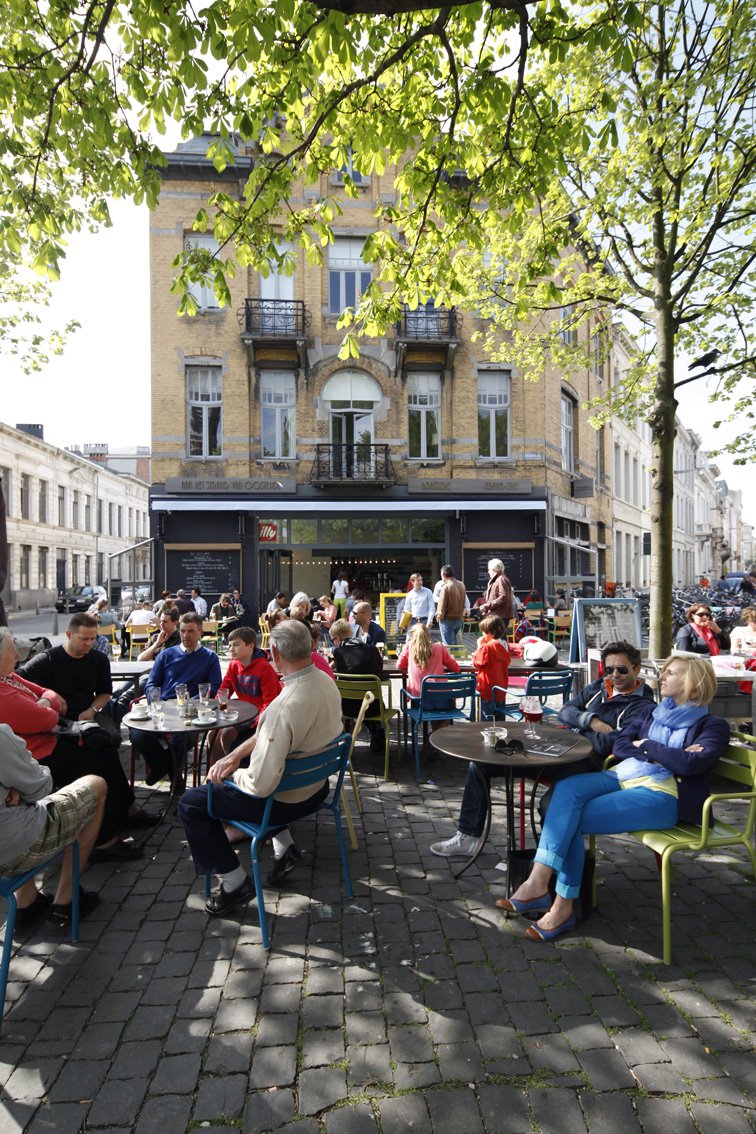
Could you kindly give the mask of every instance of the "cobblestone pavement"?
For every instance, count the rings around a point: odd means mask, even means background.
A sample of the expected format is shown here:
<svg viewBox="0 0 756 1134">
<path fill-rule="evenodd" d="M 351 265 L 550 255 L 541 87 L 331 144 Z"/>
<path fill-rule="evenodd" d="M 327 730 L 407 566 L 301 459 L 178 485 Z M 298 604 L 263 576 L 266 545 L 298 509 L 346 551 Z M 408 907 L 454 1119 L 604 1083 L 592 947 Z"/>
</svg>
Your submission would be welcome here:
<svg viewBox="0 0 756 1134">
<path fill-rule="evenodd" d="M 661 965 L 660 887 L 652 855 L 626 838 L 603 838 L 599 853 L 600 904 L 589 920 L 555 946 L 529 943 L 517 918 L 508 921 L 492 907 L 504 877 L 495 867 L 506 836 L 497 810 L 487 851 L 463 879 L 455 881 L 448 862 L 430 854 L 429 843 L 454 832 L 465 767 L 439 757 L 424 768 L 434 781 L 415 784 L 408 761 L 396 764 L 398 780 L 383 782 L 379 760 L 358 746 L 365 819 L 351 861 L 355 898 L 345 901 L 330 815 L 299 822 L 295 837 L 307 856 L 279 894 L 268 890 L 272 949 L 263 951 L 254 903 L 236 920 L 208 921 L 180 827 L 168 822 L 149 835 L 141 864 L 90 867 L 85 884 L 102 892 L 101 906 L 84 922 L 77 946 L 50 927 L 19 938 L 11 967 L 9 1003 L 0 1043 L 0 1132 L 75 1134 L 87 1130 L 174 1134 L 210 1126 L 216 1131 L 294 1131 L 298 1134 L 429 1133 L 440 1134 L 630 1134 L 635 1131 L 670 1134 L 749 1134 L 756 1129 L 756 1059 L 753 1054 L 756 904 L 745 858 L 734 853 L 680 861 L 674 897 L 674 967 Z"/>
</svg>

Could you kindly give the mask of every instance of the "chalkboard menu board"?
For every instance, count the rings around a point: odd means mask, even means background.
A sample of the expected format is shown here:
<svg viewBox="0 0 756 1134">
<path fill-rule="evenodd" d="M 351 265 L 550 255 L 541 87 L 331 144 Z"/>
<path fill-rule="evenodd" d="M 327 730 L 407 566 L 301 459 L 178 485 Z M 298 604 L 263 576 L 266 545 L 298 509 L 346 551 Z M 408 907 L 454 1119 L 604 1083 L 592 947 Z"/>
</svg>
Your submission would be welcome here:
<svg viewBox="0 0 756 1134">
<path fill-rule="evenodd" d="M 468 592 L 485 592 L 489 579 L 487 568 L 488 562 L 492 559 L 502 560 L 505 572 L 515 591 L 529 592 L 534 586 L 534 543 L 529 543 L 489 546 L 476 544 L 463 544 L 463 580 Z"/>
<path fill-rule="evenodd" d="M 575 662 L 586 662 L 588 649 L 601 649 L 610 642 L 623 640 L 641 649 L 641 625 L 640 604 L 637 599 L 595 599 L 585 598 L 574 600 L 570 648 L 570 661 Z"/>
<path fill-rule="evenodd" d="M 239 586 L 241 579 L 241 550 L 239 546 L 220 545 L 220 546 L 165 547 L 166 563 L 166 587 L 174 592 L 181 587 L 187 590 L 196 585 L 205 597 L 214 598 Z"/>
<path fill-rule="evenodd" d="M 401 615 L 406 597 L 406 592 L 393 592 L 391 593 L 381 593 L 379 602 L 380 620 L 387 636 L 386 646 L 388 654 L 394 654 L 398 652 L 397 647 L 399 640 L 403 644 L 405 637 L 404 632 L 400 631 L 398 623 Z"/>
</svg>

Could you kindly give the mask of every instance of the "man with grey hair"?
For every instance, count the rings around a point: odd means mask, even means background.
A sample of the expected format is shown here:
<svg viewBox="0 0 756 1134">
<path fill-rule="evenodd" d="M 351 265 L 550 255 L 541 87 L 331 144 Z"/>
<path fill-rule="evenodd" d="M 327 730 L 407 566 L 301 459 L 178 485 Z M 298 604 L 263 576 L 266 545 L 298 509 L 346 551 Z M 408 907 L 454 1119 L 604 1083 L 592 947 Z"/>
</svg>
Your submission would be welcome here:
<svg viewBox="0 0 756 1134">
<path fill-rule="evenodd" d="M 275 792 L 288 762 L 314 753 L 330 744 L 342 732 L 341 699 L 334 681 L 312 664 L 310 627 L 291 618 L 275 626 L 268 639 L 273 665 L 283 677 L 283 692 L 259 715 L 257 733 L 210 767 L 207 779 L 213 783 L 213 819 L 208 814 L 206 785 L 188 790 L 179 802 L 178 808 L 198 875 L 210 872 L 220 875 L 221 889 L 206 902 L 206 910 L 212 917 L 223 916 L 255 895 L 253 885 L 224 832 L 224 820 L 237 819 L 255 823 L 261 820 L 267 796 Z M 271 814 L 272 824 L 286 824 L 316 810 L 329 793 L 328 780 L 321 784 L 276 795 Z M 275 861 L 268 878 L 269 885 L 279 885 L 303 858 L 286 826 L 273 840 Z M 239 790 L 224 786 L 225 779 L 233 779 Z M 241 766 L 248 756 L 249 765 Z"/>
<path fill-rule="evenodd" d="M 499 559 L 491 559 L 487 565 L 489 580 L 483 602 L 479 609 L 483 616 L 496 615 L 504 621 L 506 626 L 514 616 L 515 611 L 512 584 L 504 572 L 504 563 Z"/>
</svg>

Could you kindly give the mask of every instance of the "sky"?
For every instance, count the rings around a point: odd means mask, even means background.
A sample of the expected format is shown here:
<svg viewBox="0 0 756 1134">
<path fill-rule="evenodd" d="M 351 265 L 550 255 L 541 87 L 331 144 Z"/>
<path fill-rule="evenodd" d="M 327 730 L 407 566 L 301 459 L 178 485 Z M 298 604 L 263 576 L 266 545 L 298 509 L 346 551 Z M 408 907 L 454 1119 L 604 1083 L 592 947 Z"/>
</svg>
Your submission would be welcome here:
<svg viewBox="0 0 756 1134">
<path fill-rule="evenodd" d="M 26 376 L 9 360 L 3 360 L 0 416 L 7 424 L 42 423 L 46 440 L 61 447 L 106 442 L 114 450 L 121 446 L 150 445 L 150 312 L 149 307 L 148 210 L 126 202 L 112 202 L 113 227 L 95 234 L 83 233 L 73 236 L 49 314 L 52 322 L 60 325 L 75 317 L 82 325 L 70 340 L 62 357 L 53 359 L 41 374 Z M 684 423 L 702 436 L 704 446 L 715 447 L 734 434 L 712 430 L 708 423 L 716 418 L 699 383 L 692 383 L 679 390 L 680 416 Z M 753 466 L 738 467 L 723 456 L 715 460 L 729 486 L 744 491 L 744 518 L 756 527 L 756 494 L 752 493 Z M 680 376 L 687 376 L 687 360 L 681 360 Z"/>
</svg>

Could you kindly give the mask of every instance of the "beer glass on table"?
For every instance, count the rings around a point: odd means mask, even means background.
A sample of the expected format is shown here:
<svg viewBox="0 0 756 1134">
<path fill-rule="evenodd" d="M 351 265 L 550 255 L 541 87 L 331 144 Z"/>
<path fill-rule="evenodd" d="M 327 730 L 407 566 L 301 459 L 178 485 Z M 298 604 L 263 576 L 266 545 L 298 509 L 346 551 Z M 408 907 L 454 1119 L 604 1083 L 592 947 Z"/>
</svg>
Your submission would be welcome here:
<svg viewBox="0 0 756 1134">
<path fill-rule="evenodd" d="M 525 697 L 520 704 L 520 708 L 524 719 L 527 723 L 523 731 L 524 735 L 530 739 L 540 739 L 539 735 L 536 731 L 534 726 L 543 719 L 543 708 L 537 697 Z"/>
</svg>

